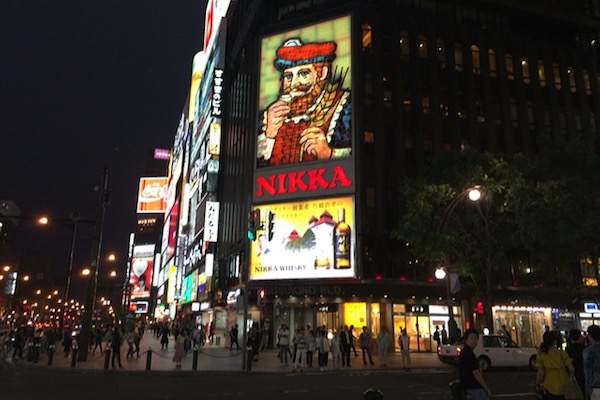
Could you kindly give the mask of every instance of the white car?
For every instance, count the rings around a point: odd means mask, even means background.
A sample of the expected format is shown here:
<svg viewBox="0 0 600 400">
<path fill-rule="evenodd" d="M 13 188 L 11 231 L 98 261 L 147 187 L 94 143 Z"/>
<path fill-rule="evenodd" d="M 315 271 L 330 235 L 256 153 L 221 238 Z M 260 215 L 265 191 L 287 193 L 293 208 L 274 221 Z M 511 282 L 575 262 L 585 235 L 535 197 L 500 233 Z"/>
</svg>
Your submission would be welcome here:
<svg viewBox="0 0 600 400">
<path fill-rule="evenodd" d="M 535 365 L 537 349 L 521 347 L 508 337 L 499 335 L 480 335 L 479 341 L 474 351 L 482 371 L 486 371 L 491 367 L 528 367 L 535 370 Z M 437 353 L 440 361 L 448 363 L 457 363 L 464 343 L 462 339 L 452 345 L 443 345 L 439 347 Z"/>
</svg>

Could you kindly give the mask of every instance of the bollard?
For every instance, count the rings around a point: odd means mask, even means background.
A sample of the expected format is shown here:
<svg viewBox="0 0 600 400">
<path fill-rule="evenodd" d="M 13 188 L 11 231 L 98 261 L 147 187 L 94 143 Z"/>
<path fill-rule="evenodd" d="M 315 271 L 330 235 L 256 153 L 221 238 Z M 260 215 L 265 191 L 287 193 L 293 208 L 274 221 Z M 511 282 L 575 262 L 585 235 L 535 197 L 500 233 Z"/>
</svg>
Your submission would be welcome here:
<svg viewBox="0 0 600 400">
<path fill-rule="evenodd" d="M 152 350 L 150 347 L 147 352 L 146 365 L 146 369 L 147 371 L 151 370 L 152 354 Z"/>
<path fill-rule="evenodd" d="M 198 349 L 196 348 L 194 348 L 193 353 L 193 360 L 192 367 L 193 371 L 197 371 L 198 367 Z"/>
<path fill-rule="evenodd" d="M 111 353 L 111 349 L 107 346 L 104 351 L 104 370 L 108 370 L 109 366 L 110 359 Z"/>
<path fill-rule="evenodd" d="M 53 360 L 54 351 L 55 345 L 51 344 L 50 346 L 49 344 L 48 355 L 48 366 L 52 366 Z"/>
<path fill-rule="evenodd" d="M 247 355 L 246 368 L 247 371 L 251 371 L 252 369 L 253 356 L 253 352 L 251 347 L 247 347 L 246 351 Z"/>
<path fill-rule="evenodd" d="M 73 369 L 76 365 L 77 360 L 78 350 L 77 348 L 73 348 L 72 353 L 71 366 Z"/>
</svg>

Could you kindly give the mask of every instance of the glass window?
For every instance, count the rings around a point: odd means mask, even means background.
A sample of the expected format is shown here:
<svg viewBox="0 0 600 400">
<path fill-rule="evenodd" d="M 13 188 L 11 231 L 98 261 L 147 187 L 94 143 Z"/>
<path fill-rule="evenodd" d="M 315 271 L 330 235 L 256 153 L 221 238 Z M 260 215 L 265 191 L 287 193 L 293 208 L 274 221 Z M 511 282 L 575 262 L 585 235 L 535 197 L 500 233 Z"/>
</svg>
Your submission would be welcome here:
<svg viewBox="0 0 600 400">
<path fill-rule="evenodd" d="M 531 82 L 529 70 L 529 66 L 528 59 L 526 58 L 521 58 L 521 63 L 523 78 L 525 84 L 529 84 Z"/>
<path fill-rule="evenodd" d="M 500 340 L 499 342 L 498 337 L 494 336 L 483 336 L 482 338 L 483 342 L 482 343 L 483 347 L 501 347 Z"/>
<path fill-rule="evenodd" d="M 370 24 L 366 23 L 362 25 L 362 47 L 363 51 L 369 51 L 369 53 L 372 49 L 372 28 Z"/>
<path fill-rule="evenodd" d="M 400 41 L 401 59 L 405 61 L 406 61 L 410 59 L 410 47 L 409 36 L 407 32 L 401 32 L 400 37 Z"/>
<path fill-rule="evenodd" d="M 557 63 L 553 63 L 553 72 L 555 87 L 558 90 L 560 90 L 562 86 L 561 83 L 560 71 L 559 67 Z"/>
<path fill-rule="evenodd" d="M 420 58 L 427 58 L 427 40 L 425 36 L 421 35 L 418 36 L 418 40 L 419 54 Z"/>
<path fill-rule="evenodd" d="M 463 54 L 462 50 L 461 45 L 460 43 L 455 43 L 454 48 L 455 63 L 455 67 L 456 71 L 463 71 L 463 64 L 464 66 L 463 59 Z"/>
<path fill-rule="evenodd" d="M 473 69 L 473 73 L 478 74 L 482 73 L 481 72 L 480 55 L 479 47 L 475 45 L 472 45 L 471 48 L 472 61 Z"/>
<path fill-rule="evenodd" d="M 514 75 L 513 56 L 510 54 L 506 54 L 505 59 L 506 68 L 507 76 L 509 80 L 514 80 Z"/>
<path fill-rule="evenodd" d="M 497 71 L 496 58 L 495 51 L 492 49 L 488 49 L 488 55 L 490 72 L 490 76 L 495 77 L 497 76 Z"/>
<path fill-rule="evenodd" d="M 546 82 L 544 65 L 542 61 L 538 61 L 537 65 L 538 67 L 538 76 L 540 84 L 540 86 L 544 87 L 546 86 Z"/>
</svg>

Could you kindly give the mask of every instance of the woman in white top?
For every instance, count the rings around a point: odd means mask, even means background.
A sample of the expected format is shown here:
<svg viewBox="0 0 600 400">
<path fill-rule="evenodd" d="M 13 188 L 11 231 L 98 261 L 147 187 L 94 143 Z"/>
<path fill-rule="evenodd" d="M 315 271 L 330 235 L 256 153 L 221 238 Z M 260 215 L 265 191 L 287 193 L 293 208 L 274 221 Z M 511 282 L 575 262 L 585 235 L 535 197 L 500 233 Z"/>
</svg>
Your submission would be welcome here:
<svg viewBox="0 0 600 400">
<path fill-rule="evenodd" d="M 339 335 L 338 331 L 335 331 L 333 337 L 331 341 L 332 365 L 333 369 L 339 369 L 341 362 L 340 336 Z"/>
<path fill-rule="evenodd" d="M 386 327 L 382 326 L 377 338 L 378 353 L 380 366 L 384 368 L 387 367 L 387 360 L 390 344 L 390 336 Z"/>
<path fill-rule="evenodd" d="M 316 344 L 318 355 L 318 364 L 320 368 L 320 371 L 327 371 L 328 359 L 328 355 L 330 348 L 329 341 L 327 337 L 327 331 L 325 327 L 317 328 L 317 332 L 315 340 L 316 340 Z"/>
</svg>

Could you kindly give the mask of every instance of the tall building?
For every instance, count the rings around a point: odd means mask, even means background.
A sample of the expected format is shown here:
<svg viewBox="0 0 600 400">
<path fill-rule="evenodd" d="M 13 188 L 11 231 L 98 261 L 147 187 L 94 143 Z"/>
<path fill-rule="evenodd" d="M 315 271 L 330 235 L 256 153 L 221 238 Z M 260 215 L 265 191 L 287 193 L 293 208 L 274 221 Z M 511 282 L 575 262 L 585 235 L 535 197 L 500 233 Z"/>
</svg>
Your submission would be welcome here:
<svg viewBox="0 0 600 400">
<path fill-rule="evenodd" d="M 419 351 L 431 351 L 435 326 L 447 326 L 452 313 L 462 329 L 476 318 L 482 304 L 467 289 L 457 295 L 452 311 L 444 302 L 444 284 L 433 278 L 433 267 L 419 265 L 403 244 L 390 238 L 402 212 L 397 203 L 405 177 L 419 173 L 430 154 L 468 148 L 507 154 L 519 152 L 534 156 L 540 136 L 586 140 L 597 150 L 600 119 L 599 44 L 600 1 L 571 2 L 478 0 L 469 2 L 412 0 L 380 1 L 212 1 L 208 2 L 225 16 L 205 42 L 206 67 L 197 93 L 189 98 L 213 119 L 193 117 L 189 148 L 200 146 L 199 156 L 190 155 L 189 170 L 194 166 L 202 184 L 213 185 L 208 198 L 216 208 L 218 232 L 209 240 L 197 241 L 200 256 L 185 270 L 173 269 L 184 280 L 190 271 L 206 269 L 206 255 L 210 255 L 211 274 L 206 283 L 209 301 L 193 314 L 196 322 L 214 321 L 217 329 L 227 330 L 230 324 L 243 322 L 242 297 L 246 298 L 250 319 L 272 334 L 283 322 L 291 327 L 324 325 L 331 330 L 343 325 L 369 326 L 376 335 L 383 325 L 391 328 L 395 336 L 405 327 Z M 495 277 L 500 285 L 493 319 L 511 327 L 513 338 L 523 345 L 539 343 L 544 326 L 565 328 L 594 322 L 596 317 L 569 308 L 555 288 L 512 290 L 509 273 Z M 266 298 L 257 299 L 258 289 Z"/>
</svg>

